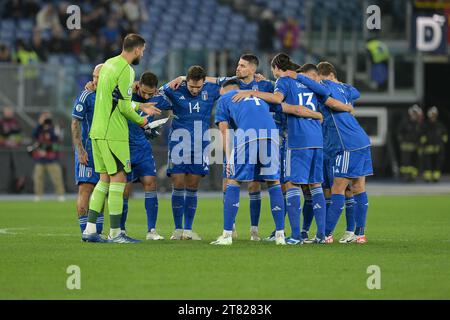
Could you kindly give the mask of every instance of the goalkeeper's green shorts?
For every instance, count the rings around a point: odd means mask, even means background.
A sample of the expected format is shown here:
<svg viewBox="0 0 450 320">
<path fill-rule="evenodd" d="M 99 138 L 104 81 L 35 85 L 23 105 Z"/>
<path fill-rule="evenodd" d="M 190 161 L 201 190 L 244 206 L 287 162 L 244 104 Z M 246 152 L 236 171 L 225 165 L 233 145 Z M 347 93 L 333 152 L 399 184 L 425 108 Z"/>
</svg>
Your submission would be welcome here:
<svg viewBox="0 0 450 320">
<path fill-rule="evenodd" d="M 92 149 L 95 171 L 98 173 L 106 173 L 109 175 L 113 175 L 122 170 L 126 173 L 130 173 L 131 171 L 130 155 L 129 144 L 127 141 L 114 141 L 108 140 L 92 139 Z"/>
</svg>

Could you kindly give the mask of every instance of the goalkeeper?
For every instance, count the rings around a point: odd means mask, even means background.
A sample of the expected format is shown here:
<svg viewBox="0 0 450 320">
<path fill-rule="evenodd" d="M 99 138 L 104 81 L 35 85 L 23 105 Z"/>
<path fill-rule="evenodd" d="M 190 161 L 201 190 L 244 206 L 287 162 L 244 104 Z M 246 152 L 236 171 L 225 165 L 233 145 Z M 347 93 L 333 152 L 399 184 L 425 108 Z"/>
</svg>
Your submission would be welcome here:
<svg viewBox="0 0 450 320">
<path fill-rule="evenodd" d="M 135 111 L 138 107 L 150 116 L 160 114 L 160 110 L 154 107 L 154 103 L 137 104 L 131 101 L 132 89 L 135 73 L 130 64 L 137 65 L 145 50 L 145 40 L 137 34 L 128 34 L 123 41 L 123 49 L 121 54 L 106 61 L 100 73 L 97 88 L 93 119 L 90 134 L 92 145 L 95 170 L 100 174 L 100 180 L 95 187 L 90 200 L 87 225 L 83 235 L 83 240 L 90 242 L 136 243 L 141 242 L 121 233 L 120 225 L 123 205 L 123 195 L 126 182 L 126 174 L 131 171 L 130 154 L 128 139 L 128 119 L 145 128 L 147 124 L 147 119 L 138 115 Z M 110 217 L 110 229 L 109 240 L 103 240 L 98 234 L 96 228 L 97 217 L 103 206 L 107 194 Z"/>
</svg>

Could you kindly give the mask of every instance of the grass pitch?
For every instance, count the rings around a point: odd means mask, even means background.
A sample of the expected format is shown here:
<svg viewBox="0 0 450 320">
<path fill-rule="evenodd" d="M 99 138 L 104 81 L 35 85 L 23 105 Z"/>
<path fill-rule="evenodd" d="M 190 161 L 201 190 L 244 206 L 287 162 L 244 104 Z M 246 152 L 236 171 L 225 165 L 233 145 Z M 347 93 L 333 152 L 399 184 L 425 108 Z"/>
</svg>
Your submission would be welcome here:
<svg viewBox="0 0 450 320">
<path fill-rule="evenodd" d="M 74 201 L 63 203 L 45 201 L 40 203 L 9 201 L 0 201 L 0 299 L 450 299 L 450 196 L 371 197 L 366 234 L 369 241 L 366 245 L 346 245 L 338 244 L 315 246 L 308 245 L 279 247 L 271 243 L 249 241 L 249 199 L 242 198 L 237 220 L 238 238 L 231 247 L 217 247 L 208 244 L 222 232 L 222 199 L 204 199 L 200 196 L 194 229 L 203 237 L 204 241 L 156 241 L 135 245 L 101 244 L 81 243 Z M 131 236 L 145 240 L 146 220 L 142 199 L 132 199 L 129 208 L 128 231 Z M 158 231 L 168 239 L 173 227 L 170 200 L 159 200 Z M 71 264 L 81 268 L 81 290 L 70 290 L 65 286 L 69 275 L 66 271 Z M 260 230 L 262 236 L 268 235 L 274 226 L 266 197 L 263 201 Z M 372 264 L 381 268 L 381 289 L 369 290 L 366 285 L 369 275 L 366 270 Z M 344 220 L 342 217 L 335 233 L 338 239 L 344 229 Z"/>
</svg>

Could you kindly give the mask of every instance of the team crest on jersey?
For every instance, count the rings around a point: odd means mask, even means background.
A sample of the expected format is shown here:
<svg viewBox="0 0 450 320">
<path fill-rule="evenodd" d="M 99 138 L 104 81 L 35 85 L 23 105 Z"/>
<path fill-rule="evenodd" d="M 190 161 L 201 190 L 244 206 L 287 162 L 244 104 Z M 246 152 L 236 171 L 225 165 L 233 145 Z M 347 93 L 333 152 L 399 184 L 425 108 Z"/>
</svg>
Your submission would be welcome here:
<svg viewBox="0 0 450 320">
<path fill-rule="evenodd" d="M 77 104 L 75 108 L 77 112 L 82 112 L 83 110 L 83 106 L 81 104 Z"/>
<path fill-rule="evenodd" d="M 252 88 L 253 91 L 259 91 L 259 89 L 258 85 L 254 85 Z"/>
<path fill-rule="evenodd" d="M 203 101 L 207 101 L 208 99 L 208 92 L 206 91 L 202 91 L 201 93 L 202 99 Z"/>
<path fill-rule="evenodd" d="M 87 167 L 86 170 L 86 177 L 88 177 L 88 178 L 92 177 L 92 169 L 91 167 Z"/>
<path fill-rule="evenodd" d="M 127 93 L 130 97 L 132 94 L 132 87 L 130 86 L 127 92 Z"/>
</svg>

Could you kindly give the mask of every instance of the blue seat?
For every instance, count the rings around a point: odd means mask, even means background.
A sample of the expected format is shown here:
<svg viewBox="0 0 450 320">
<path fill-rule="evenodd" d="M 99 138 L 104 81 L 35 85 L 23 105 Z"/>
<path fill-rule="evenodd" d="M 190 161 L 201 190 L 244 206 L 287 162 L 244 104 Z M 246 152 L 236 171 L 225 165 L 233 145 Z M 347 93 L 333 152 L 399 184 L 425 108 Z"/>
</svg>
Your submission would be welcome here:
<svg viewBox="0 0 450 320">
<path fill-rule="evenodd" d="M 6 20 L 2 20 L 0 24 L 0 29 L 5 30 L 14 30 L 16 28 L 14 20 L 10 19 L 4 19 Z"/>
<path fill-rule="evenodd" d="M 19 29 L 28 31 L 32 31 L 34 25 L 33 20 L 29 19 L 23 19 L 19 20 Z"/>
</svg>

